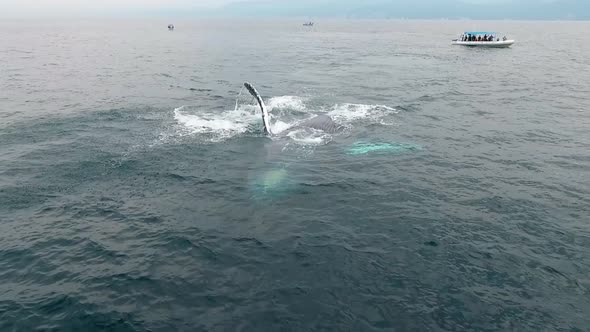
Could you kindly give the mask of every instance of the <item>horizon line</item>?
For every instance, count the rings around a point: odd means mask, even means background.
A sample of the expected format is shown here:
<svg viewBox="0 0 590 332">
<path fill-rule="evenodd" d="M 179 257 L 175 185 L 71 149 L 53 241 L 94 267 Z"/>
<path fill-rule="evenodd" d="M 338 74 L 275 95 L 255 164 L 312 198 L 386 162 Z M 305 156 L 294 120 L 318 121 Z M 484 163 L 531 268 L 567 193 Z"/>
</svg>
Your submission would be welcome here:
<svg viewBox="0 0 590 332">
<path fill-rule="evenodd" d="M 124 14 L 120 15 L 102 15 L 79 15 L 75 16 L 69 15 L 48 15 L 24 16 L 6 16 L 0 15 L 0 19 L 9 20 L 74 20 L 97 19 L 115 19 L 119 20 L 126 19 L 175 19 L 188 20 L 197 19 L 218 20 L 229 19 L 258 20 L 301 20 L 350 20 L 383 21 L 487 21 L 504 21 L 537 22 L 590 22 L 590 18 L 471 18 L 467 17 L 459 18 L 437 17 L 439 18 L 399 17 L 367 17 L 345 16 L 286 16 L 276 15 L 262 16 L 240 15 L 177 15 L 147 14 L 128 15 Z"/>
</svg>

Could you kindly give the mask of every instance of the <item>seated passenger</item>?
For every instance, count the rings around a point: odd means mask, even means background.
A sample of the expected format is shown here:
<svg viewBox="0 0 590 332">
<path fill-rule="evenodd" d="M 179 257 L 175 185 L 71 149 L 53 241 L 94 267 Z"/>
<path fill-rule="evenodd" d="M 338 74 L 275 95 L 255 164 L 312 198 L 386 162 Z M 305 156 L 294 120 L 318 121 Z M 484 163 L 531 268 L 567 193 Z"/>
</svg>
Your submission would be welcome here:
<svg viewBox="0 0 590 332">
<path fill-rule="evenodd" d="M 505 35 L 503 38 L 503 41 L 506 41 L 507 39 L 507 37 Z"/>
</svg>

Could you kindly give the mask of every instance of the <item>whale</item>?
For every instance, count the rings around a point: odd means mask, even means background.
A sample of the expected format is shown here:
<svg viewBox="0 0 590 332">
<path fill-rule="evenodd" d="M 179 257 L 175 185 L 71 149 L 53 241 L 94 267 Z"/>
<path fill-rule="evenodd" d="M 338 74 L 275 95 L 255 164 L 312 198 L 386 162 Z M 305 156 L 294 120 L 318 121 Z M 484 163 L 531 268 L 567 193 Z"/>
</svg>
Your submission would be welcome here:
<svg viewBox="0 0 590 332">
<path fill-rule="evenodd" d="M 332 134 L 342 131 L 344 127 L 336 123 L 329 115 L 322 114 L 306 120 L 296 126 L 297 127 L 301 127 L 310 128 L 323 131 Z M 264 129 L 264 133 L 269 136 L 273 135 L 270 120 L 270 116 L 262 98 L 254 86 L 250 82 L 245 82 L 244 86 L 248 91 L 256 100 L 260 108 L 262 115 L 262 121 Z"/>
<path fill-rule="evenodd" d="M 255 87 L 250 82 L 245 82 L 244 86 L 257 102 L 261 112 L 264 133 L 271 138 L 265 144 L 266 158 L 261 158 L 260 170 L 250 178 L 251 188 L 253 194 L 252 198 L 266 204 L 269 199 L 281 197 L 296 189 L 299 184 L 297 178 L 291 175 L 291 164 L 296 164 L 302 159 L 290 157 L 285 152 L 285 147 L 290 144 L 285 141 L 283 136 L 293 137 L 284 134 L 285 130 L 272 130 L 270 115 L 264 101 Z M 369 140 L 356 142 L 351 145 L 340 146 L 347 155 L 358 157 L 374 154 L 399 154 L 422 150 L 421 146 L 416 144 L 395 142 L 382 142 Z M 322 131 L 323 133 L 334 134 L 343 131 L 345 127 L 337 123 L 328 114 L 320 114 L 304 120 L 289 128 L 289 132 L 293 134 L 293 130 L 309 128 Z M 304 135 L 310 132 L 304 131 Z"/>
</svg>

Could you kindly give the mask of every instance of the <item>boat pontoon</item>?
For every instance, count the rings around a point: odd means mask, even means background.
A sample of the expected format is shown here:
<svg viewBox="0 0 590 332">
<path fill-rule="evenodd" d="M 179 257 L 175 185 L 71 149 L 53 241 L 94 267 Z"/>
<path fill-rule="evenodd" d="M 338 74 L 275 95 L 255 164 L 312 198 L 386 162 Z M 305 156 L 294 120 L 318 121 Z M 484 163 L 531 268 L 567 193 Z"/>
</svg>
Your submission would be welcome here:
<svg viewBox="0 0 590 332">
<path fill-rule="evenodd" d="M 500 39 L 495 32 L 481 32 L 464 32 L 458 39 L 454 39 L 452 42 L 453 45 L 458 45 L 472 47 L 500 48 L 505 48 L 509 47 L 515 43 L 515 41 L 511 39 L 507 39 L 505 36 Z"/>
</svg>

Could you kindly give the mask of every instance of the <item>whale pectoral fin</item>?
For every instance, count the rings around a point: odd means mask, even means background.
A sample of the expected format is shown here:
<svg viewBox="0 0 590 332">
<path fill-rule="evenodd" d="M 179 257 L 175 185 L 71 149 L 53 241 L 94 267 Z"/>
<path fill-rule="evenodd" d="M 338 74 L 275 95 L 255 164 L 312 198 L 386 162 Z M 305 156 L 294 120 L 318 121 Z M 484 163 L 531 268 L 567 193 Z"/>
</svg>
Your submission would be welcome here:
<svg viewBox="0 0 590 332">
<path fill-rule="evenodd" d="M 264 128 L 264 133 L 269 135 L 272 134 L 270 126 L 270 117 L 267 110 L 265 105 L 260 95 L 253 85 L 248 82 L 245 82 L 244 85 L 251 95 L 255 98 L 258 103 L 262 113 L 262 117 Z"/>
</svg>

